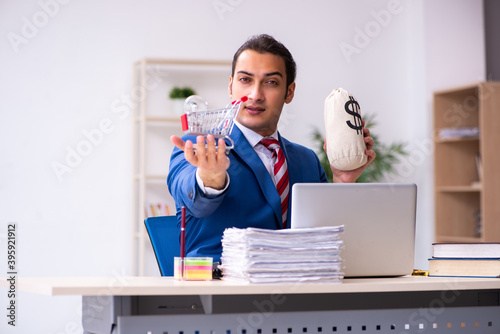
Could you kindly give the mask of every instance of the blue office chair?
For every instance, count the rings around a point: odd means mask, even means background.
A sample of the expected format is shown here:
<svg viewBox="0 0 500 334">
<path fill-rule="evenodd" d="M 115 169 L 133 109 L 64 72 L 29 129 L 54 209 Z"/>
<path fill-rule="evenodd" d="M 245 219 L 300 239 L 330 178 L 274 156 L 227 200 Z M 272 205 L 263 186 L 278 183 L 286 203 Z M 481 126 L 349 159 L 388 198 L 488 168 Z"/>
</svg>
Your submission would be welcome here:
<svg viewBox="0 0 500 334">
<path fill-rule="evenodd" d="M 150 239 L 159 267 L 162 276 L 173 276 L 174 270 L 174 257 L 180 256 L 179 231 L 177 225 L 177 220 L 176 216 L 161 216 L 157 217 L 147 217 L 144 222 L 149 235 Z"/>
</svg>

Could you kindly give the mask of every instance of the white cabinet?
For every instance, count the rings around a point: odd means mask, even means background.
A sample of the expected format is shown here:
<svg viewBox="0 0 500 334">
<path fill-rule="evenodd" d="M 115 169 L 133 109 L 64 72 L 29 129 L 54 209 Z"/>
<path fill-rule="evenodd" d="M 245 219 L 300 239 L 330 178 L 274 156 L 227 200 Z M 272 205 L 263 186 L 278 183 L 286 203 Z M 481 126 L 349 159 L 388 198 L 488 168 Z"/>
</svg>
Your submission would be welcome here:
<svg viewBox="0 0 500 334">
<path fill-rule="evenodd" d="M 208 108 L 213 109 L 223 107 L 230 101 L 228 94 L 228 85 L 231 72 L 231 61 L 196 60 L 143 59 L 133 65 L 133 85 L 131 94 L 133 100 L 132 137 L 132 209 L 131 216 L 132 238 L 132 274 L 142 276 L 159 275 L 158 267 L 144 225 L 144 219 L 150 215 L 158 215 L 175 214 L 175 204 L 167 189 L 166 180 L 173 145 L 170 141 L 170 135 L 182 135 L 180 116 L 174 112 L 174 102 L 167 97 L 171 89 L 175 86 L 183 87 L 188 86 L 195 90 L 196 94 L 202 96 L 208 103 Z M 158 208 L 158 204 L 161 208 L 152 211 L 151 207 Z"/>
</svg>

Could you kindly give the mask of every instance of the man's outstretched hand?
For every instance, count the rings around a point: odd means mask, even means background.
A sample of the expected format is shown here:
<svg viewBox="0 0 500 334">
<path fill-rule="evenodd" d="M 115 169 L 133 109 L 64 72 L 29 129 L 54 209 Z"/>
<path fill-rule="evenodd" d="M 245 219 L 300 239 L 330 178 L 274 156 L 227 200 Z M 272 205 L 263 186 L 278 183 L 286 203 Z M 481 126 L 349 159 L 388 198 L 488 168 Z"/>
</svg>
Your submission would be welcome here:
<svg viewBox="0 0 500 334">
<path fill-rule="evenodd" d="M 208 135 L 206 139 L 206 146 L 205 143 L 205 139 L 202 135 L 197 137 L 197 146 L 195 151 L 193 142 L 188 139 L 185 143 L 179 136 L 171 136 L 171 142 L 178 148 L 184 152 L 185 158 L 187 161 L 198 168 L 198 173 L 205 186 L 215 189 L 220 190 L 225 187 L 227 180 L 226 181 L 227 170 L 230 164 L 230 160 L 225 153 L 225 141 L 221 137 L 218 141 L 218 149 L 213 135 Z"/>
</svg>

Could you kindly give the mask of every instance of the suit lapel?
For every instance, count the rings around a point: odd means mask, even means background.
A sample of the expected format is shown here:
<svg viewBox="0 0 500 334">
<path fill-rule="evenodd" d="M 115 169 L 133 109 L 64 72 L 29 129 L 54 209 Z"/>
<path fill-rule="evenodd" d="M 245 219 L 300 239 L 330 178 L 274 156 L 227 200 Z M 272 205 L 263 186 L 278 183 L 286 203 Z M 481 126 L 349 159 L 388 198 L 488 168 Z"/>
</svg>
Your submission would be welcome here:
<svg viewBox="0 0 500 334">
<path fill-rule="evenodd" d="M 281 213 L 281 200 L 274 184 L 267 170 L 259 157 L 255 151 L 250 145 L 242 133 L 236 125 L 232 130 L 231 137 L 235 143 L 234 153 L 243 161 L 244 161 L 253 172 L 258 182 L 264 196 L 273 209 L 279 223 L 278 227 L 280 226 L 282 220 Z"/>
</svg>

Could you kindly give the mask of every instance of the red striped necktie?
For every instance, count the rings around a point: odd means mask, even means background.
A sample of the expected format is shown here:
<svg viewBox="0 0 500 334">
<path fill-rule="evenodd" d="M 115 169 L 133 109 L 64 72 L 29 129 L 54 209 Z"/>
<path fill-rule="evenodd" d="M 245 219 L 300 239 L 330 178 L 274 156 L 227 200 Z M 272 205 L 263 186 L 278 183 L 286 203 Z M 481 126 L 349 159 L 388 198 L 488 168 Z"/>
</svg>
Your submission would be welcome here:
<svg viewBox="0 0 500 334">
<path fill-rule="evenodd" d="M 289 198 L 289 179 L 286 160 L 283 151 L 280 146 L 278 140 L 271 138 L 264 138 L 260 141 L 265 147 L 273 153 L 272 157 L 276 160 L 274 167 L 274 177 L 278 193 L 281 199 L 282 227 L 286 228 L 287 213 Z"/>
</svg>

